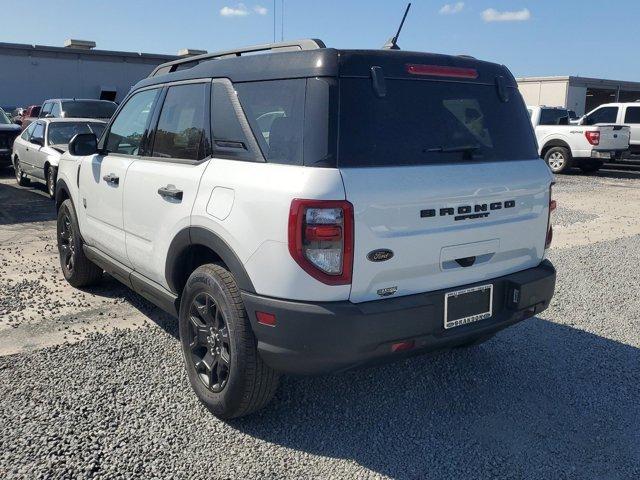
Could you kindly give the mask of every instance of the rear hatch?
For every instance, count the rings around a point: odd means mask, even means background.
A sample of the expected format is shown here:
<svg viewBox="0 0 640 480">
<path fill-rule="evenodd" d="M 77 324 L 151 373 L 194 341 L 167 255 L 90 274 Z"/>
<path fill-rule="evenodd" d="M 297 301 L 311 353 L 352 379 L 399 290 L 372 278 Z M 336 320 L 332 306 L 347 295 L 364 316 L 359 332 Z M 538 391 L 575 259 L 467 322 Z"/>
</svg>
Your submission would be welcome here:
<svg viewBox="0 0 640 480">
<path fill-rule="evenodd" d="M 596 127 L 600 132 L 599 144 L 595 148 L 595 150 L 602 150 L 606 151 L 611 150 L 625 150 L 629 148 L 630 134 L 630 129 L 628 126 L 614 125 L 605 125 Z"/>
<path fill-rule="evenodd" d="M 543 258 L 548 216 L 549 188 L 552 178 L 547 166 L 538 158 L 535 140 L 525 107 L 509 72 L 502 66 L 453 57 L 405 55 L 384 58 L 377 64 L 363 66 L 363 60 L 344 58 L 340 82 L 340 116 L 338 160 L 347 198 L 354 206 L 355 234 L 351 301 L 360 302 L 424 292 L 482 281 L 538 265 Z"/>
</svg>

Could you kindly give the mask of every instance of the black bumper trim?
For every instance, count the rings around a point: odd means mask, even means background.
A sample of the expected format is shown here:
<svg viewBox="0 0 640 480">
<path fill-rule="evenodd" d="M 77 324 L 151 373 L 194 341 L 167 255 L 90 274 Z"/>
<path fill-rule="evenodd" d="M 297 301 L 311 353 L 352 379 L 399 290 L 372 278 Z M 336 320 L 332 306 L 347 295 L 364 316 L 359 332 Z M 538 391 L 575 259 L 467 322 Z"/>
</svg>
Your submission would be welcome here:
<svg viewBox="0 0 640 480">
<path fill-rule="evenodd" d="M 278 371 L 293 374 L 316 374 L 349 369 L 363 365 L 390 361 L 407 355 L 449 348 L 491 335 L 500 330 L 534 315 L 547 308 L 554 292 L 556 273 L 552 264 L 546 260 L 537 267 L 501 277 L 439 291 L 355 304 L 347 301 L 311 303 L 270 298 L 242 291 L 242 296 L 255 334 L 258 340 L 258 349 L 264 361 Z M 494 312 L 491 318 L 445 331 L 443 324 L 444 293 L 487 283 L 494 284 Z M 277 325 L 272 327 L 259 324 L 256 319 L 256 310 L 276 314 Z M 410 340 L 415 341 L 415 349 L 404 353 L 391 353 L 391 343 Z"/>
</svg>

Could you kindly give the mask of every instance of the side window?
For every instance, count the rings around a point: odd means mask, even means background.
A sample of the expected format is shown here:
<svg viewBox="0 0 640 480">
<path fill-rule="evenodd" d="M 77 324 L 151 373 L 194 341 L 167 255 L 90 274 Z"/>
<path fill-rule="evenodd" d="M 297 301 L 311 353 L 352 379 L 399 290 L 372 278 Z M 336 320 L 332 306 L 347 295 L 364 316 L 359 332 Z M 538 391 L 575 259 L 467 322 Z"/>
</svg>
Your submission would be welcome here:
<svg viewBox="0 0 640 480">
<path fill-rule="evenodd" d="M 281 80 L 240 83 L 235 84 L 239 99 L 251 127 L 268 162 L 293 165 L 303 165 L 303 133 L 305 105 L 305 88 L 306 82 L 303 78 L 290 80 Z"/>
<path fill-rule="evenodd" d="M 36 123 L 30 139 L 31 143 L 36 143 L 40 144 L 40 143 L 44 144 L 44 131 L 45 129 L 43 124 L 41 123 Z"/>
<path fill-rule="evenodd" d="M 51 113 L 55 118 L 60 118 L 62 115 L 60 104 L 61 103 L 55 102 L 57 103 L 54 103 L 52 108 Z"/>
<path fill-rule="evenodd" d="M 210 84 L 199 83 L 174 86 L 168 89 L 158 121 L 155 133 L 152 156 L 163 158 L 171 158 L 191 160 L 201 160 L 207 157 L 211 150 L 207 133 L 209 129 L 208 109 Z"/>
<path fill-rule="evenodd" d="M 626 110 L 625 116 L 624 123 L 633 124 L 640 124 L 640 106 L 638 107 L 628 107 Z"/>
<path fill-rule="evenodd" d="M 53 105 L 51 102 L 46 102 L 43 106 L 39 115 L 40 118 L 44 118 L 47 114 L 51 113 L 51 112 Z"/>
<path fill-rule="evenodd" d="M 36 123 L 31 123 L 25 130 L 21 135 L 21 138 L 25 140 L 29 140 L 36 126 Z"/>
<path fill-rule="evenodd" d="M 211 120 L 214 155 L 230 156 L 235 158 L 253 160 L 253 156 L 249 150 L 248 141 L 239 119 L 235 108 L 229 95 L 235 95 L 233 89 L 222 83 L 213 82 L 212 86 L 211 105 Z"/>
<path fill-rule="evenodd" d="M 127 102 L 117 115 L 108 132 L 106 138 L 106 150 L 110 153 L 116 153 L 130 155 L 138 155 L 142 139 L 150 121 L 150 116 L 160 91 L 159 89 L 151 89 L 134 94 Z"/>
<path fill-rule="evenodd" d="M 616 123 L 618 111 L 618 107 L 603 107 L 596 110 L 586 117 L 585 118 L 584 125 L 593 125 L 603 123 Z"/>
</svg>

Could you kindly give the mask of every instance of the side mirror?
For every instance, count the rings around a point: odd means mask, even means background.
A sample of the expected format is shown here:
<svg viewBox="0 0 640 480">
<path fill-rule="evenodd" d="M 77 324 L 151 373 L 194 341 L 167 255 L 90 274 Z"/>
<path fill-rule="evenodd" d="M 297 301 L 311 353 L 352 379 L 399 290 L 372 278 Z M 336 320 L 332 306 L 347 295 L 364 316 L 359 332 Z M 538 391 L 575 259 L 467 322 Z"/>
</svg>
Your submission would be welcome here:
<svg viewBox="0 0 640 480">
<path fill-rule="evenodd" d="M 97 139 L 94 133 L 82 133 L 80 134 L 76 134 L 71 140 L 69 144 L 69 153 L 74 156 L 85 156 L 95 154 L 98 152 Z"/>
<path fill-rule="evenodd" d="M 51 113 L 47 113 L 44 118 L 54 118 L 54 117 Z"/>
<path fill-rule="evenodd" d="M 44 139 L 40 137 L 32 137 L 30 140 L 31 143 L 38 145 L 41 147 L 44 146 Z"/>
</svg>

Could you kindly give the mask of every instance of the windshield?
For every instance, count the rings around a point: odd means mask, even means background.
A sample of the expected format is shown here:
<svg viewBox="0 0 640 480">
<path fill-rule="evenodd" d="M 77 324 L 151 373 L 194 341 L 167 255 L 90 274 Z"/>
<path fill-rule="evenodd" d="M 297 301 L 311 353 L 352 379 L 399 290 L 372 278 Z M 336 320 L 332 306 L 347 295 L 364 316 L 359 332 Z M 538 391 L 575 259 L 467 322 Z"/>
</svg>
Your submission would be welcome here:
<svg viewBox="0 0 640 480">
<path fill-rule="evenodd" d="M 568 123 L 569 116 L 569 112 L 564 109 L 559 109 L 555 108 L 551 109 L 547 108 L 548 109 L 543 108 L 541 111 L 539 125 L 560 125 Z"/>
<path fill-rule="evenodd" d="M 386 95 L 380 98 L 375 93 L 370 79 L 358 78 L 342 78 L 340 85 L 339 165 L 343 167 L 414 165 L 467 161 L 494 161 L 538 158 L 536 144 L 526 110 L 516 89 L 509 87 L 510 97 L 506 103 L 500 100 L 496 86 L 476 83 L 386 79 Z"/>
<path fill-rule="evenodd" d="M 0 108 L 0 124 L 10 124 L 11 122 L 10 120 L 5 113 L 3 109 Z"/>
<path fill-rule="evenodd" d="M 98 118 L 109 119 L 115 111 L 117 107 L 115 103 L 107 101 L 69 101 L 62 103 L 62 109 L 66 118 Z"/>
<path fill-rule="evenodd" d="M 48 133 L 48 145 L 67 145 L 76 134 L 85 133 L 94 133 L 98 139 L 101 135 L 105 128 L 104 124 L 97 123 L 77 122 L 53 122 L 49 124 Z"/>
</svg>

